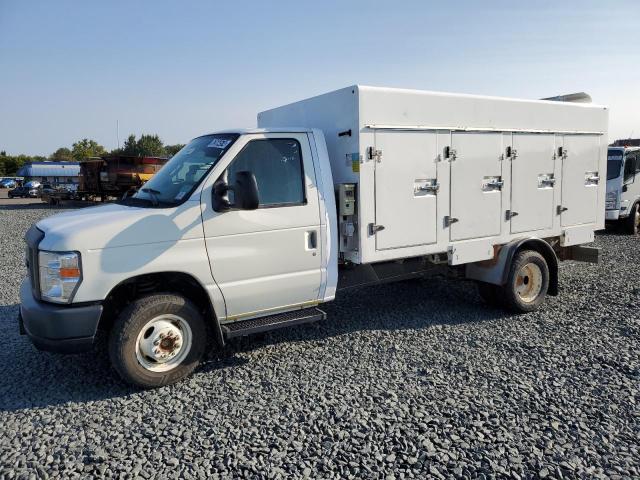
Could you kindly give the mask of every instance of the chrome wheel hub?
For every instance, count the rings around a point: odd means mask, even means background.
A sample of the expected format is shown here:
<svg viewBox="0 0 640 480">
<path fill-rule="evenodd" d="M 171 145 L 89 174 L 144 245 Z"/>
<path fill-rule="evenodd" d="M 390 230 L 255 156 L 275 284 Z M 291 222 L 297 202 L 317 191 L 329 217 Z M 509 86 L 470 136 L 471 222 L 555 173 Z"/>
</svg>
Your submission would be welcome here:
<svg viewBox="0 0 640 480">
<path fill-rule="evenodd" d="M 536 300 L 542 289 L 542 282 L 543 278 L 542 271 L 539 266 L 534 263 L 527 263 L 520 269 L 516 277 L 515 284 L 515 291 L 523 302 L 530 303 Z"/>
<path fill-rule="evenodd" d="M 176 315 L 164 314 L 149 321 L 139 332 L 136 343 L 136 356 L 141 366 L 150 371 L 157 372 L 163 372 L 173 369 L 182 362 L 191 349 L 192 333 L 188 323 L 182 318 Z"/>
</svg>

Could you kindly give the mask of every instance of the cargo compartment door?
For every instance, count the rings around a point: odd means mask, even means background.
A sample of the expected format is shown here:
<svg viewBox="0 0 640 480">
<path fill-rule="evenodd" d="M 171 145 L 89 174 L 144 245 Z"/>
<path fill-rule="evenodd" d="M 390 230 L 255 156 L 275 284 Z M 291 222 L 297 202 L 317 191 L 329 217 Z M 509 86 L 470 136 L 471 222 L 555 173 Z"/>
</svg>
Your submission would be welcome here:
<svg viewBox="0 0 640 480">
<path fill-rule="evenodd" d="M 436 207 L 439 188 L 437 176 L 437 136 L 434 132 L 414 131 L 392 131 L 376 130 L 375 135 L 375 156 L 375 223 L 376 249 L 381 250 L 401 248 L 435 243 L 437 239 L 436 227 L 437 223 Z"/>
<path fill-rule="evenodd" d="M 451 166 L 451 211 L 447 221 L 450 228 L 450 239 L 454 241 L 493 236 L 501 234 L 502 206 L 502 188 L 503 184 L 502 171 L 502 133 L 474 133 L 454 132 L 452 136 L 452 143 L 448 158 Z"/>
<path fill-rule="evenodd" d="M 602 180 L 600 176 L 607 173 L 598 171 L 599 166 L 600 136 L 596 135 L 564 135 L 563 140 L 563 146 L 557 150 L 562 162 L 562 181 L 561 204 L 558 209 L 561 214 L 561 226 L 568 226 L 592 223 L 596 222 L 597 213 L 598 186 Z"/>
<path fill-rule="evenodd" d="M 555 176 L 555 136 L 551 134 L 513 134 L 513 145 L 509 159 L 511 166 L 511 208 L 510 217 L 511 233 L 517 233 L 549 229 L 553 228 L 553 219 L 555 214 L 554 201 L 555 192 L 560 187 Z"/>
</svg>

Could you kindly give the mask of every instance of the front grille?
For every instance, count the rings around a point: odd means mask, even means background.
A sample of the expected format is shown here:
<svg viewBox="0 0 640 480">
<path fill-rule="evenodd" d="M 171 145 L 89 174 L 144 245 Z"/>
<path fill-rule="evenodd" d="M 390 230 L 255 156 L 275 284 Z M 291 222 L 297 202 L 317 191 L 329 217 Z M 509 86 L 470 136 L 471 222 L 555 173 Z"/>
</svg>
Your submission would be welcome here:
<svg viewBox="0 0 640 480">
<path fill-rule="evenodd" d="M 44 237 L 44 233 L 33 225 L 27 232 L 25 236 L 25 241 L 27 246 L 26 253 L 26 257 L 28 272 L 31 282 L 32 292 L 35 299 L 40 299 L 39 276 L 38 253 L 38 246 Z"/>
</svg>

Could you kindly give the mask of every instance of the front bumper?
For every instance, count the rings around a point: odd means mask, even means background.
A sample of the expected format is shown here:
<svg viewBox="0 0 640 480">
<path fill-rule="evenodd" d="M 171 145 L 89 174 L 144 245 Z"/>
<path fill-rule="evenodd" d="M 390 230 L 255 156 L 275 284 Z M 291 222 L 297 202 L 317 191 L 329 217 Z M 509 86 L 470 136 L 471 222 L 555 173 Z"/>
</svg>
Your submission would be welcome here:
<svg viewBox="0 0 640 480">
<path fill-rule="evenodd" d="M 89 350 L 93 345 L 103 308 L 102 304 L 94 304 L 78 306 L 68 305 L 57 305 L 39 301 L 33 297 L 30 281 L 27 277 L 23 282 L 20 289 L 20 303 L 19 321 L 21 333 L 26 334 L 38 349 L 62 353 L 75 353 Z"/>
</svg>

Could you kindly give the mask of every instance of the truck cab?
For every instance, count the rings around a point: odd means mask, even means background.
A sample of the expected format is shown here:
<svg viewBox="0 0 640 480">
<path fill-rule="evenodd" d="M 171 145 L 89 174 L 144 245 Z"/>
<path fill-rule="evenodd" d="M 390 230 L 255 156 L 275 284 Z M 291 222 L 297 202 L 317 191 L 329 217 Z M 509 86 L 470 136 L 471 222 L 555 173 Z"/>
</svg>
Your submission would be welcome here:
<svg viewBox="0 0 640 480">
<path fill-rule="evenodd" d="M 621 224 L 630 234 L 638 235 L 640 224 L 640 147 L 609 147 L 607 156 L 606 217 L 607 222 L 613 222 Z"/>
<path fill-rule="evenodd" d="M 111 357 L 122 376 L 133 383 L 145 386 L 161 385 L 184 375 L 196 365 L 210 335 L 219 340 L 256 330 L 252 326 L 231 332 L 226 325 L 263 316 L 271 319 L 258 327 L 266 330 L 270 324 L 318 319 L 324 315 L 314 306 L 334 298 L 337 281 L 337 248 L 332 233 L 336 224 L 333 185 L 322 132 L 311 129 L 256 129 L 209 134 L 193 139 L 135 195 L 115 203 L 57 215 L 38 222 L 27 234 L 29 276 L 21 288 L 21 321 L 25 332 L 40 349 L 67 352 L 83 351 L 93 347 L 99 329 L 126 334 L 129 340 L 111 338 Z M 278 318 L 280 312 L 289 312 L 288 318 Z"/>
</svg>

